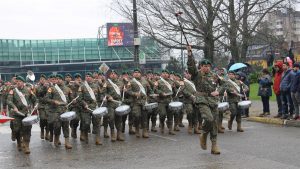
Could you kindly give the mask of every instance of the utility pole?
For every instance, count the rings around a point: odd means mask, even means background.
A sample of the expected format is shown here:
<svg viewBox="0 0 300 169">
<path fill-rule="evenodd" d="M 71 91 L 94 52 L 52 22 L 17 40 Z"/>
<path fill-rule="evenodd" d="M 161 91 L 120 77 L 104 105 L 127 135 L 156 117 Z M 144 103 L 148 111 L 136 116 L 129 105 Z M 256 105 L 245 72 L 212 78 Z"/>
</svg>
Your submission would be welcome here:
<svg viewBox="0 0 300 169">
<path fill-rule="evenodd" d="M 133 0 L 133 19 L 134 35 L 134 40 L 135 42 L 138 41 L 140 40 L 136 40 L 139 38 L 138 32 L 137 17 L 137 13 L 136 0 Z M 139 45 L 141 44 L 135 43 L 134 45 L 134 59 L 135 65 L 138 69 L 139 65 Z"/>
</svg>

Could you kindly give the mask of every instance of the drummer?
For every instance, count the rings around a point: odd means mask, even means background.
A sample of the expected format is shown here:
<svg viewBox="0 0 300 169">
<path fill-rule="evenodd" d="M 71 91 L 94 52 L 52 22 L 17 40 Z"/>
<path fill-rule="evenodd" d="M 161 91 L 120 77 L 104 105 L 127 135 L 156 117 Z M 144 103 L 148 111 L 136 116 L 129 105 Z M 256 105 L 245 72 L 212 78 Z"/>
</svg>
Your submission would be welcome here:
<svg viewBox="0 0 300 169">
<path fill-rule="evenodd" d="M 148 87 L 149 85 L 147 81 L 143 79 L 142 78 L 141 70 L 137 68 L 133 70 L 132 77 L 133 77 L 131 81 L 130 82 L 130 86 L 127 91 L 126 93 L 128 93 L 130 97 L 131 102 L 132 101 L 130 105 L 132 110 L 132 114 L 134 119 L 135 133 L 137 138 L 141 137 L 140 136 L 140 132 L 139 130 L 141 125 L 142 131 L 142 137 L 145 138 L 149 138 L 147 123 L 147 111 L 142 110 L 144 105 L 145 105 L 147 97 Z"/>
<path fill-rule="evenodd" d="M 91 123 L 92 121 L 93 127 L 93 132 L 95 135 L 95 144 L 98 145 L 102 145 L 100 138 L 100 124 L 101 118 L 96 118 L 96 117 L 92 115 L 92 111 L 90 110 L 95 110 L 97 107 L 97 100 L 100 100 L 101 93 L 100 91 L 100 87 L 95 83 L 93 79 L 93 75 L 90 71 L 85 74 L 85 82 L 79 87 L 78 92 L 79 97 L 78 99 L 79 101 L 82 105 L 83 109 L 81 113 L 81 117 L 82 125 L 81 130 L 83 138 L 83 141 L 84 139 L 87 144 L 88 142 L 88 132 L 90 128 Z"/>
<path fill-rule="evenodd" d="M 19 151 L 21 151 L 22 149 L 21 141 L 23 144 L 23 150 L 25 154 L 30 154 L 29 143 L 30 143 L 31 131 L 32 126 L 23 126 L 22 121 L 25 117 L 30 115 L 30 111 L 29 109 L 30 105 L 34 105 L 36 101 L 36 98 L 32 91 L 25 87 L 25 79 L 21 76 L 17 76 L 16 79 L 16 88 L 9 91 L 8 99 L 8 103 L 9 109 L 12 109 L 12 115 L 15 119 L 13 122 L 13 132 L 15 133 L 17 141 L 17 146 Z"/>
<path fill-rule="evenodd" d="M 158 95 L 159 93 L 159 111 L 160 125 L 160 129 L 161 133 L 164 133 L 165 124 L 165 120 L 167 116 L 167 126 L 169 130 L 169 134 L 171 135 L 175 135 L 174 131 L 173 130 L 173 113 L 175 112 L 169 111 L 168 106 L 169 104 L 172 100 L 173 91 L 175 91 L 174 88 L 175 87 L 173 82 L 169 79 L 169 71 L 165 69 L 166 70 L 162 70 L 161 76 L 159 80 L 158 81 L 157 89 L 156 91 Z"/>
<path fill-rule="evenodd" d="M 174 80 L 173 80 L 176 90 L 176 94 L 175 92 L 174 97 L 177 93 L 177 95 L 174 99 L 175 102 L 175 100 L 183 103 L 184 99 L 183 98 L 183 90 L 185 86 L 182 76 L 178 73 L 175 73 L 174 76 Z M 182 123 L 184 111 L 182 109 L 178 112 L 174 112 L 174 131 L 180 131 L 179 127 L 184 127 L 184 125 Z"/>
<path fill-rule="evenodd" d="M 50 108 L 52 109 L 51 113 L 48 117 L 49 130 L 53 130 L 54 132 L 54 144 L 55 146 L 59 146 L 61 144 L 59 139 L 61 132 L 62 128 L 65 139 L 65 148 L 68 149 L 72 149 L 72 146 L 69 141 L 69 121 L 63 121 L 59 118 L 61 114 L 66 112 L 67 110 L 67 106 L 66 108 L 67 103 L 73 99 L 73 94 L 70 88 L 66 86 L 63 80 L 64 79 L 63 75 L 59 74 L 56 75 L 57 84 L 53 85 L 54 86 L 49 87 L 45 98 L 48 103 Z"/>
<path fill-rule="evenodd" d="M 239 93 L 243 91 L 246 92 L 248 89 L 247 85 L 238 80 L 236 80 L 235 75 L 236 73 L 233 71 L 228 71 L 228 79 L 226 87 L 229 105 L 229 108 L 231 113 L 230 118 L 228 122 L 228 129 L 231 130 L 232 130 L 232 124 L 234 119 L 236 119 L 237 125 L 237 131 L 240 132 L 244 132 L 244 131 L 241 126 L 241 121 L 242 123 L 241 116 L 241 110 L 238 106 L 238 102 L 242 99 L 241 98 Z"/>
<path fill-rule="evenodd" d="M 108 115 L 104 116 L 104 126 L 109 125 L 111 132 L 111 141 L 114 142 L 117 140 L 119 141 L 123 141 L 125 140 L 122 132 L 122 116 L 119 116 L 115 115 L 115 110 L 120 104 L 116 102 L 121 101 L 122 101 L 123 84 L 122 81 L 118 79 L 118 74 L 115 70 L 111 70 L 108 72 L 107 87 L 107 101 L 108 99 L 107 105 L 108 111 Z M 116 125 L 117 133 L 117 137 L 116 139 L 115 131 L 115 127 Z"/>
<path fill-rule="evenodd" d="M 147 73 L 146 78 L 149 84 L 148 95 L 149 96 L 147 101 L 150 103 L 157 102 L 157 94 L 156 96 L 155 91 L 157 86 L 155 85 L 159 79 L 159 73 L 157 72 L 153 73 L 150 69 Z M 151 120 L 151 132 L 157 132 L 156 125 L 158 111 L 158 107 L 151 110 L 148 110 L 147 125 L 149 131 L 150 125 L 150 118 Z"/>
</svg>

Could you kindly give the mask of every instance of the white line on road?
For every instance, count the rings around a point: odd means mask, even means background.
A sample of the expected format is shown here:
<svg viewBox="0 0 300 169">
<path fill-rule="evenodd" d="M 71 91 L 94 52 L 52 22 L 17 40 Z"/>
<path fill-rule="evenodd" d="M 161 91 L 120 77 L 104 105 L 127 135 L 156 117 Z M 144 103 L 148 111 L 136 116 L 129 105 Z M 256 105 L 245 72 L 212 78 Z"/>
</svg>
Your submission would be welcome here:
<svg viewBox="0 0 300 169">
<path fill-rule="evenodd" d="M 149 135 L 157 137 L 168 140 L 172 141 L 176 141 L 174 142 L 178 141 L 175 139 L 169 138 L 171 137 L 166 137 L 154 134 L 149 134 Z"/>
</svg>

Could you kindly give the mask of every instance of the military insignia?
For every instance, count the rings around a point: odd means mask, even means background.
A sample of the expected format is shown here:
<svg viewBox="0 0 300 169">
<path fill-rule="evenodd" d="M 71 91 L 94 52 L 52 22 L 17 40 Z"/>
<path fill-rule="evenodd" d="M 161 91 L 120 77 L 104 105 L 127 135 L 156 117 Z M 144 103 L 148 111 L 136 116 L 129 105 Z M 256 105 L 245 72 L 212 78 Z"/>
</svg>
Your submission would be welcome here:
<svg viewBox="0 0 300 169">
<path fill-rule="evenodd" d="M 14 93 L 13 90 L 10 90 L 9 93 L 11 95 L 15 94 Z"/>
<path fill-rule="evenodd" d="M 52 93 L 52 89 L 50 87 L 48 90 L 48 93 Z"/>
</svg>

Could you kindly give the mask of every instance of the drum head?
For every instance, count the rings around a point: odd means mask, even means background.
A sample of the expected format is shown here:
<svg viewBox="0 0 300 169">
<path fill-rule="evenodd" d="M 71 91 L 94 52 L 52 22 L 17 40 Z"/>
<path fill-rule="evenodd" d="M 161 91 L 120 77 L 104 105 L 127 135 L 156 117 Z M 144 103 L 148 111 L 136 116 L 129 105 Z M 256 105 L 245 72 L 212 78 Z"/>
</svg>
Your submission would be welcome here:
<svg viewBox="0 0 300 169">
<path fill-rule="evenodd" d="M 238 104 L 242 106 L 247 105 L 251 105 L 251 101 L 249 100 L 245 100 L 247 101 L 242 101 L 238 103 Z"/>
<path fill-rule="evenodd" d="M 158 104 L 156 103 L 149 103 L 144 106 L 156 106 Z"/>
<path fill-rule="evenodd" d="M 183 106 L 183 103 L 181 102 L 172 102 L 168 105 L 171 107 L 179 107 Z"/>
<path fill-rule="evenodd" d="M 32 116 L 27 117 L 22 120 L 24 122 L 29 122 L 34 121 L 39 118 L 38 117 L 37 115 L 34 115 Z"/>
<path fill-rule="evenodd" d="M 60 115 L 61 118 L 68 118 L 76 115 L 76 112 L 72 111 L 68 112 L 66 112 Z"/>
<path fill-rule="evenodd" d="M 116 108 L 116 112 L 124 112 L 128 110 L 129 108 L 130 110 L 130 106 L 126 105 L 121 105 L 123 106 L 120 106 Z"/>
<path fill-rule="evenodd" d="M 107 112 L 107 110 L 108 112 L 107 107 L 100 107 L 96 109 L 91 113 L 94 114 L 102 114 Z"/>
<path fill-rule="evenodd" d="M 228 102 L 223 102 L 218 104 L 218 108 L 229 106 Z"/>
</svg>

